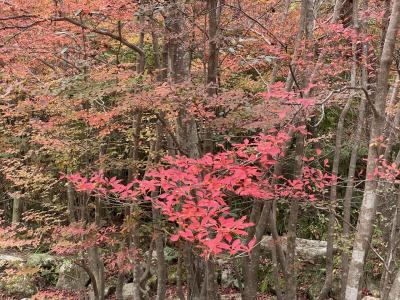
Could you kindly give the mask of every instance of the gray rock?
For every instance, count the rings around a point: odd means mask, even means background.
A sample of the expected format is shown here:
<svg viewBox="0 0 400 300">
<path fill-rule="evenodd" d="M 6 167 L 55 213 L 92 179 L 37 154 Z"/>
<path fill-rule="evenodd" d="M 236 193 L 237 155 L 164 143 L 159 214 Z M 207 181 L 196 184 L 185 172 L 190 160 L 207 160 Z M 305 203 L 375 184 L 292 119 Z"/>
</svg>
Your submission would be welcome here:
<svg viewBox="0 0 400 300">
<path fill-rule="evenodd" d="M 122 295 L 124 300 L 132 300 L 134 295 L 133 294 L 133 283 L 127 283 L 123 285 Z"/>
<path fill-rule="evenodd" d="M 37 292 L 37 288 L 33 282 L 33 277 L 29 275 L 17 275 L 12 277 L 2 278 L 2 279 L 0 283 L 0 289 L 4 290 L 7 294 L 13 295 L 17 295 L 25 297 L 28 297 L 33 295 Z"/>
<path fill-rule="evenodd" d="M 235 293 L 237 294 L 221 295 L 221 300 L 242 300 L 242 297 L 240 293 Z"/>
<path fill-rule="evenodd" d="M 319 240 L 313 240 L 297 238 L 296 241 L 296 252 L 300 257 L 304 259 L 311 260 L 323 258 L 326 256 L 326 252 L 327 242 Z M 264 236 L 260 244 L 263 249 L 270 251 L 274 245 L 274 242 L 271 236 Z M 280 238 L 281 246 L 286 253 L 287 245 L 287 239 L 284 235 Z M 337 252 L 337 247 L 334 245 L 334 251 Z"/>
<path fill-rule="evenodd" d="M 82 268 L 71 261 L 65 260 L 60 267 L 58 280 L 56 284 L 56 288 L 60 289 L 71 290 L 84 290 L 89 279 L 89 275 Z"/>
<path fill-rule="evenodd" d="M 0 255 L 0 269 L 6 266 L 13 266 L 23 264 L 25 261 L 26 260 L 18 256 L 10 255 Z"/>
<path fill-rule="evenodd" d="M 111 293 L 115 291 L 115 287 L 105 287 L 105 289 L 104 293 L 105 297 L 108 297 Z M 90 286 L 90 291 L 88 293 L 89 300 L 96 300 L 93 289 L 92 290 L 92 286 Z"/>
<path fill-rule="evenodd" d="M 15 271 L 23 271 L 26 267 L 25 260 L 23 257 L 15 255 L 8 255 L 2 254 L 0 257 L 0 289 L 11 295 L 23 297 L 27 297 L 31 296 L 37 292 L 37 289 L 33 282 L 34 274 L 25 273 L 17 274 L 8 276 L 6 273 L 1 273 L 5 269 L 11 269 Z"/>
<path fill-rule="evenodd" d="M 56 261 L 55 257 L 45 253 L 41 254 L 33 254 L 27 257 L 27 265 L 31 267 L 51 267 L 56 265 Z"/>
</svg>

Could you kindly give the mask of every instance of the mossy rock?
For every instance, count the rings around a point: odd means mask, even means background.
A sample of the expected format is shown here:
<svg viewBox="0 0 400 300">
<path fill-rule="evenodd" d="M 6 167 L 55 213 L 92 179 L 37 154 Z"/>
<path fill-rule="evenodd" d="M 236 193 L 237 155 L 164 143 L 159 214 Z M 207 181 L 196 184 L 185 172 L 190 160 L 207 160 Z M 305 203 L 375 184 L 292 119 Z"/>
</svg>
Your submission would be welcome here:
<svg viewBox="0 0 400 300">
<path fill-rule="evenodd" d="M 24 275 L 17 275 L 5 277 L 1 279 L 0 284 L 0 289 L 4 291 L 6 294 L 14 296 L 25 297 L 29 297 L 37 293 L 37 288 L 34 282 L 34 276 L 30 275 Z"/>
<path fill-rule="evenodd" d="M 27 266 L 34 267 L 39 267 L 50 268 L 56 265 L 56 258 L 46 253 L 40 253 L 36 254 L 33 254 L 27 257 Z"/>
<path fill-rule="evenodd" d="M 64 260 L 59 269 L 59 275 L 57 283 L 56 288 L 60 289 L 77 291 L 75 290 L 85 290 L 86 286 L 90 279 L 87 273 L 81 267 L 77 265 L 73 262 L 69 260 Z"/>
</svg>

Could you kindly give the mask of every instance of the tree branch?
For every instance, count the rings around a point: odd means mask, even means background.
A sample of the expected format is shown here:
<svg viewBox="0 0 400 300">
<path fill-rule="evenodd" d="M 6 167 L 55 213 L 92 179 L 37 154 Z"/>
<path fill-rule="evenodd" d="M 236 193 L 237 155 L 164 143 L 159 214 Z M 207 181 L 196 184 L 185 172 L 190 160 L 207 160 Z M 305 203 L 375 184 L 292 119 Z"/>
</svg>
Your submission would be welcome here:
<svg viewBox="0 0 400 300">
<path fill-rule="evenodd" d="M 134 44 L 131 43 L 120 35 L 118 34 L 114 34 L 108 30 L 102 29 L 93 28 L 78 20 L 68 17 L 55 17 L 57 18 L 52 18 L 51 21 L 59 22 L 60 21 L 64 21 L 69 23 L 80 27 L 94 33 L 109 37 L 117 41 L 118 41 L 132 50 L 136 52 L 141 56 L 145 55 L 143 50 L 139 47 Z"/>
</svg>

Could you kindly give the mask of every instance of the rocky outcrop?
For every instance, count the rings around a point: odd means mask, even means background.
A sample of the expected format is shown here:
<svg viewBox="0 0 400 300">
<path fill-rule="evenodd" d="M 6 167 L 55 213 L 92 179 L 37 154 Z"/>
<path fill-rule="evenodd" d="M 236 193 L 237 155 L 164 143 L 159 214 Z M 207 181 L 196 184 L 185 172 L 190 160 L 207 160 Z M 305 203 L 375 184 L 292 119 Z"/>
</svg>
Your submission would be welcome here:
<svg viewBox="0 0 400 300">
<path fill-rule="evenodd" d="M 2 269 L 7 266 L 12 266 L 16 264 L 24 263 L 25 261 L 25 259 L 19 256 L 5 254 L 1 255 L 0 253 L 0 269 Z"/>
<path fill-rule="evenodd" d="M 26 262 L 27 266 L 33 267 L 50 268 L 54 267 L 57 263 L 57 259 L 53 256 L 46 253 L 36 253 L 38 254 L 33 254 L 28 256 Z"/>
<path fill-rule="evenodd" d="M 28 267 L 26 264 L 26 259 L 21 256 L 17 255 L 2 254 L 0 257 L 0 289 L 9 295 L 15 295 L 21 297 L 28 297 L 36 293 L 37 289 L 34 283 L 34 275 L 40 269 L 36 268 Z"/>
<path fill-rule="evenodd" d="M 327 242 L 319 240 L 313 240 L 297 238 L 296 241 L 296 252 L 298 256 L 304 259 L 308 260 L 312 260 L 324 258 L 326 256 L 326 252 Z M 264 236 L 260 244 L 263 249 L 270 251 L 274 245 L 274 241 L 271 236 Z M 287 245 L 287 239 L 285 236 L 281 236 L 279 242 L 286 253 Z M 334 247 L 334 251 L 338 251 L 337 247 Z"/>
<path fill-rule="evenodd" d="M 78 290 L 84 290 L 89 282 L 89 275 L 79 266 L 69 260 L 64 260 L 59 269 L 59 275 L 57 283 L 56 288 L 60 289 L 77 291 Z"/>
<path fill-rule="evenodd" d="M 122 292 L 123 300 L 132 300 L 134 295 L 133 294 L 133 283 L 126 283 L 128 284 L 124 284 Z"/>
</svg>

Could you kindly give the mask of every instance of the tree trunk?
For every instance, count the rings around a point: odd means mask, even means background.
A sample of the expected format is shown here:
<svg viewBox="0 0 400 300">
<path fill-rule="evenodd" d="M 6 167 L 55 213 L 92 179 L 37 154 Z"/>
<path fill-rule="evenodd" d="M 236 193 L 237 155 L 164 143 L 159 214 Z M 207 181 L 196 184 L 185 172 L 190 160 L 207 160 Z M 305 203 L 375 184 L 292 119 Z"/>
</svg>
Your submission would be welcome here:
<svg viewBox="0 0 400 300">
<path fill-rule="evenodd" d="M 356 165 L 358 156 L 358 152 L 364 120 L 366 107 L 366 100 L 364 94 L 359 107 L 358 113 L 358 117 L 357 126 L 354 138 L 353 143 L 349 165 L 346 188 L 345 192 L 343 208 L 343 241 L 347 242 L 349 240 L 350 236 L 351 208 L 352 198 L 354 187 L 354 177 L 356 169 Z M 346 246 L 342 253 L 342 284 L 341 291 L 342 299 L 344 299 L 347 277 L 349 266 L 349 245 Z"/>
<path fill-rule="evenodd" d="M 21 220 L 22 203 L 21 196 L 19 195 L 14 195 L 13 197 L 13 201 L 12 218 L 12 224 L 18 224 Z"/>
<path fill-rule="evenodd" d="M 286 291 L 287 289 L 286 299 L 290 299 L 297 300 L 297 281 L 296 258 L 296 235 L 298 222 L 299 204 L 299 199 L 291 199 L 289 218 L 288 222 L 287 243 L 287 271 L 288 273 Z M 304 145 L 304 140 L 305 138 L 303 134 L 299 133 L 296 139 L 296 147 L 295 152 L 296 156 L 295 171 L 295 178 L 299 179 L 302 177 L 303 169 Z"/>
<path fill-rule="evenodd" d="M 396 275 L 395 279 L 390 290 L 389 295 L 387 299 L 390 300 L 398 300 L 400 297 L 400 271 L 398 271 Z"/>
<path fill-rule="evenodd" d="M 332 287 L 333 275 L 333 257 L 334 235 L 335 217 L 335 213 L 337 198 L 337 179 L 339 168 L 340 158 L 342 143 L 344 129 L 344 125 L 345 119 L 350 108 L 351 97 L 347 102 L 340 115 L 337 127 L 336 139 L 334 151 L 334 156 L 332 166 L 332 174 L 334 177 L 331 187 L 330 191 L 329 208 L 329 217 L 327 235 L 327 242 L 326 265 L 326 278 L 322 289 L 318 298 L 320 300 L 326 299 Z"/>
<path fill-rule="evenodd" d="M 364 266 L 366 254 L 372 234 L 372 227 L 376 211 L 377 187 L 377 182 L 374 176 L 374 172 L 376 165 L 376 160 L 379 155 L 379 149 L 376 143 L 378 137 L 380 136 L 383 129 L 386 99 L 388 92 L 388 82 L 390 70 L 399 22 L 400 16 L 400 0 L 393 1 L 393 7 L 380 61 L 380 68 L 377 81 L 377 90 L 374 103 L 375 109 L 379 115 L 374 114 L 371 127 L 370 142 L 368 153 L 366 179 L 364 195 L 360 212 L 350 265 L 345 295 L 345 300 L 356 300 L 357 297 Z"/>
<path fill-rule="evenodd" d="M 285 88 L 288 92 L 292 89 L 294 82 L 295 84 L 296 68 L 295 63 L 299 56 L 300 46 L 303 38 L 310 38 L 312 34 L 314 18 L 313 13 L 313 6 L 314 0 L 302 0 L 301 5 L 299 25 L 294 47 L 294 51 L 292 57 L 289 67 L 290 67 L 289 73 L 286 81 Z"/>
<path fill-rule="evenodd" d="M 71 224 L 75 222 L 76 222 L 75 211 L 75 192 L 73 186 L 69 181 L 67 184 L 67 193 L 68 209 L 68 213 L 70 225 Z"/>
<path fill-rule="evenodd" d="M 105 284 L 104 269 L 104 265 L 101 258 L 98 247 L 94 246 L 88 250 L 89 266 L 93 274 L 96 285 L 92 284 L 93 289 L 97 288 L 98 300 L 105 300 Z M 95 201 L 95 223 L 98 229 L 100 229 L 101 219 L 101 200 L 98 196 Z"/>
<path fill-rule="evenodd" d="M 399 209 L 400 199 L 400 195 L 397 195 L 396 200 L 396 206 L 394 210 L 391 224 L 390 237 L 388 241 L 388 244 L 386 256 L 385 263 L 388 270 L 385 268 L 382 275 L 381 280 L 381 300 L 387 300 L 390 291 L 390 287 L 389 283 L 392 276 L 390 272 L 394 272 L 395 265 L 395 261 L 397 257 L 397 251 L 399 239 L 400 215 Z"/>
<path fill-rule="evenodd" d="M 162 229 L 160 209 L 156 208 L 153 204 L 152 211 L 153 223 L 155 246 L 156 250 L 157 266 L 157 292 L 155 300 L 164 300 L 166 295 L 167 275 L 167 265 L 165 260 L 164 249 L 164 235 Z M 153 152 L 150 156 L 151 164 L 159 162 L 159 153 L 161 149 L 161 145 L 163 132 L 161 124 L 157 124 L 157 129 L 156 140 L 154 143 Z M 152 198 L 155 198 L 157 192 L 155 190 L 152 194 Z"/>
</svg>

